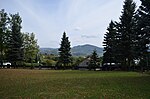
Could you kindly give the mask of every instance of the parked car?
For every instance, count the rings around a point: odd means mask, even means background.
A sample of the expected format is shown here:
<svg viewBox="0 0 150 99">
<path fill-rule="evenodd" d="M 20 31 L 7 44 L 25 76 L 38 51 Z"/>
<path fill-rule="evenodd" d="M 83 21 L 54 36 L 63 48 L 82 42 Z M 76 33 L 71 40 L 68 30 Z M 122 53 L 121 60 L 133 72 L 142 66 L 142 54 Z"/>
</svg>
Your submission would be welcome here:
<svg viewBox="0 0 150 99">
<path fill-rule="evenodd" d="M 2 64 L 6 66 L 11 65 L 11 63 L 10 62 L 6 62 Z"/>
</svg>

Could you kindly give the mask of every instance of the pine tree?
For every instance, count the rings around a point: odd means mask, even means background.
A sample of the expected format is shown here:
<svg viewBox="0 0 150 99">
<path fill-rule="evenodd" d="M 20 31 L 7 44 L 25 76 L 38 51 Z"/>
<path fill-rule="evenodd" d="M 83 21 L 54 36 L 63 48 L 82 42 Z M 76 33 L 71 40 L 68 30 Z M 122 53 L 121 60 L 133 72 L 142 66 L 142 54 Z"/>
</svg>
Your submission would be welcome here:
<svg viewBox="0 0 150 99">
<path fill-rule="evenodd" d="M 120 18 L 120 22 L 118 24 L 118 33 L 120 36 L 120 43 L 119 41 L 120 45 L 119 43 L 120 47 L 119 45 L 120 51 L 120 55 L 122 60 L 121 61 L 123 62 L 121 62 L 123 66 L 125 66 L 126 69 L 129 65 L 130 67 L 132 62 L 133 62 L 134 58 L 134 41 L 132 41 L 136 38 L 134 38 L 135 32 L 135 12 L 136 6 L 135 2 L 132 1 L 134 0 L 125 0 L 123 7 L 123 9 L 122 14 Z"/>
<path fill-rule="evenodd" d="M 90 58 L 90 61 L 88 66 L 89 68 L 89 70 L 94 69 L 95 71 L 96 67 L 98 67 L 100 65 L 99 58 L 97 54 L 96 50 L 94 50 Z"/>
<path fill-rule="evenodd" d="M 137 13 L 138 11 L 137 16 L 137 25 L 138 23 L 137 27 L 138 41 L 138 56 L 139 56 L 138 58 L 140 59 L 140 63 L 143 63 L 140 65 L 145 66 L 146 66 L 146 64 L 145 60 L 147 60 L 148 55 L 147 57 L 148 52 L 147 51 L 150 45 L 150 0 L 141 0 L 141 5 L 138 10 Z"/>
<path fill-rule="evenodd" d="M 59 57 L 58 64 L 60 64 L 60 65 L 65 67 L 72 63 L 71 56 L 72 56 L 70 50 L 71 50 L 70 43 L 68 37 L 67 38 L 65 31 L 63 34 L 62 40 L 60 46 L 59 50 L 58 48 L 59 52 Z"/>
<path fill-rule="evenodd" d="M 8 18 L 7 14 L 4 10 L 3 8 L 0 12 L 0 65 L 3 65 L 4 58 L 4 54 L 7 52 L 5 51 L 7 44 L 6 46 L 6 42 L 7 38 L 6 40 L 7 32 Z"/>
<path fill-rule="evenodd" d="M 21 18 L 18 13 L 13 15 L 11 13 L 10 24 L 10 32 L 11 30 L 10 34 L 9 41 L 8 47 L 9 45 L 8 52 L 8 59 L 12 64 L 12 65 L 16 66 L 18 62 L 24 61 L 23 60 L 23 36 L 21 32 L 21 27 L 22 29 L 21 24 L 22 22 Z"/>
<path fill-rule="evenodd" d="M 111 21 L 108 28 L 107 27 L 107 31 L 104 37 L 104 43 L 103 41 L 104 45 L 103 44 L 104 48 L 103 61 L 103 63 L 111 63 L 109 64 L 114 63 L 116 63 L 117 49 L 118 45 L 117 47 L 117 35 L 116 24 L 112 21 Z"/>
</svg>

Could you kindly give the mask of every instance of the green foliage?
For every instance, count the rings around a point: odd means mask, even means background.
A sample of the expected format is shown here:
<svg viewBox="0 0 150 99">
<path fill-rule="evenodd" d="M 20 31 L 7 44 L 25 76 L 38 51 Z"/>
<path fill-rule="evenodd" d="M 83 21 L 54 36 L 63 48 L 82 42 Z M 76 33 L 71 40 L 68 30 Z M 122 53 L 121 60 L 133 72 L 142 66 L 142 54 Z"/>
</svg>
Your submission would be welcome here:
<svg viewBox="0 0 150 99">
<path fill-rule="evenodd" d="M 72 63 L 71 56 L 72 56 L 70 50 L 71 50 L 70 43 L 67 36 L 66 37 L 66 33 L 64 31 L 63 35 L 59 50 L 59 57 L 58 64 L 60 64 L 62 66 L 68 66 Z"/>
<path fill-rule="evenodd" d="M 0 64 L 2 65 L 4 60 L 4 56 L 6 53 L 6 48 L 7 44 L 6 46 L 7 38 L 7 30 L 8 22 L 8 18 L 7 14 L 3 8 L 0 12 Z"/>
<path fill-rule="evenodd" d="M 120 20 L 119 22 L 115 22 L 115 23 L 111 21 L 108 28 L 107 29 L 108 31 L 105 36 L 104 43 L 105 45 L 104 52 L 105 50 L 104 55 L 103 62 L 106 63 L 115 63 L 120 64 L 121 62 L 122 69 L 128 69 L 128 67 L 132 66 L 135 59 L 138 59 L 135 57 L 139 55 L 136 55 L 137 42 L 136 27 L 137 25 L 135 15 L 136 17 L 136 10 L 135 12 L 136 6 L 135 2 L 132 1 L 134 0 L 125 0 L 124 3 L 121 17 L 119 18 Z"/>
<path fill-rule="evenodd" d="M 41 64 L 45 66 L 55 66 L 58 60 L 58 57 L 54 55 L 42 54 L 40 56 L 41 60 Z"/>
<path fill-rule="evenodd" d="M 72 64 L 74 67 L 79 66 L 79 64 L 85 59 L 83 57 L 79 57 L 75 56 L 77 57 L 72 57 Z"/>
<path fill-rule="evenodd" d="M 88 65 L 89 69 L 89 70 L 94 69 L 95 71 L 96 67 L 100 67 L 100 61 L 98 56 L 96 50 L 94 50 L 90 58 L 89 67 Z"/>
<path fill-rule="evenodd" d="M 15 65 L 18 63 L 16 62 L 23 61 L 23 57 L 24 59 L 23 54 L 24 54 L 23 49 L 23 36 L 21 32 L 21 27 L 22 29 L 21 25 L 22 21 L 20 16 L 18 13 L 13 15 L 11 13 L 10 24 L 10 30 L 11 28 L 10 33 L 9 38 L 10 36 L 10 38 L 8 42 L 8 51 L 7 56 L 8 54 L 8 60 L 13 64 L 11 65 Z"/>
<path fill-rule="evenodd" d="M 56 65 L 56 61 L 52 60 L 46 60 L 47 67 L 48 66 L 55 66 Z"/>
<path fill-rule="evenodd" d="M 37 40 L 35 38 L 35 34 L 34 33 L 28 34 L 30 33 L 25 33 L 27 34 L 23 34 L 23 38 L 24 40 L 23 44 L 24 54 L 24 58 L 26 62 L 32 62 L 30 63 L 35 62 L 37 61 L 35 61 L 38 56 L 37 57 L 39 50 L 39 46 L 37 44 Z"/>
<path fill-rule="evenodd" d="M 108 28 L 107 27 L 107 31 L 104 37 L 104 43 L 103 41 L 104 45 L 104 50 L 103 59 L 103 63 L 115 63 L 119 55 L 116 55 L 119 50 L 117 48 L 119 44 L 117 43 L 118 41 L 118 36 L 117 32 L 116 25 L 113 21 L 111 21 Z"/>
<path fill-rule="evenodd" d="M 39 66 L 39 64 L 37 63 L 24 63 L 24 66 L 30 66 L 31 68 L 35 66 Z"/>
<path fill-rule="evenodd" d="M 4 61 L 8 61 L 12 63 L 12 65 L 22 65 L 22 63 L 23 61 L 28 62 L 36 62 L 40 59 L 39 58 L 37 54 L 38 54 L 39 48 L 37 44 L 37 39 L 36 41 L 34 33 L 28 34 L 30 33 L 25 34 L 21 33 L 21 31 L 22 25 L 21 27 L 22 20 L 19 14 L 20 13 L 14 14 L 10 14 L 10 16 L 2 9 L 0 12 L 0 61 L 2 65 Z"/>
<path fill-rule="evenodd" d="M 137 53 L 138 55 L 138 59 L 139 57 L 142 61 L 142 59 L 146 59 L 148 53 L 147 52 L 148 48 L 149 50 L 150 42 L 150 1 L 148 0 L 141 0 L 141 5 L 138 10 L 137 13 L 138 11 L 137 16 L 137 27 L 138 43 L 138 48 L 137 46 L 138 51 L 137 49 L 138 53 Z"/>
<path fill-rule="evenodd" d="M 120 46 L 119 46 L 121 58 L 122 59 L 121 61 L 122 65 L 127 66 L 131 66 L 131 63 L 134 59 L 134 50 L 135 42 L 134 44 L 135 37 L 134 39 L 135 35 L 135 24 L 136 26 L 135 19 L 135 14 L 136 4 L 132 1 L 134 0 L 125 0 L 123 7 L 123 9 L 122 14 L 120 18 L 120 22 L 118 24 L 118 32 L 120 35 L 120 42 L 119 40 Z"/>
</svg>

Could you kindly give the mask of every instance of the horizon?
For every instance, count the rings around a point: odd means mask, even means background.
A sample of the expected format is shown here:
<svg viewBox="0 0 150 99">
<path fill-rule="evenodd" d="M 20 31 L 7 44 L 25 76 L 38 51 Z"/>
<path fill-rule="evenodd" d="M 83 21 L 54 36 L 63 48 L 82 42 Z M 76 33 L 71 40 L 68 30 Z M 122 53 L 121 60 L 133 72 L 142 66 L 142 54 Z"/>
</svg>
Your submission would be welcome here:
<svg viewBox="0 0 150 99">
<path fill-rule="evenodd" d="M 71 46 L 71 48 L 75 47 L 89 45 L 87 46 L 92 46 L 100 48 L 105 48 L 103 46 L 101 47 L 95 45 L 89 44 L 83 44 L 79 45 Z M 58 49 L 59 47 L 58 48 L 48 47 L 39 47 L 42 48 L 47 48 Z"/>
<path fill-rule="evenodd" d="M 1 9 L 5 9 L 6 12 L 14 14 L 18 12 L 19 12 L 23 22 L 22 23 L 22 32 L 24 32 L 35 33 L 36 37 L 38 40 L 38 45 L 42 48 L 59 48 L 63 32 L 65 31 L 71 43 L 71 47 L 88 44 L 103 48 L 102 47 L 103 43 L 103 38 L 107 28 L 111 20 L 116 21 L 118 21 L 122 11 L 123 5 L 124 0 L 114 0 L 116 1 L 108 0 L 94 0 L 90 1 L 84 0 L 45 0 L 45 3 L 41 0 L 21 0 L 23 1 L 17 0 L 2 0 L 0 4 Z M 135 0 L 133 1 L 137 3 L 137 7 L 139 6 L 140 2 L 140 0 Z"/>
</svg>

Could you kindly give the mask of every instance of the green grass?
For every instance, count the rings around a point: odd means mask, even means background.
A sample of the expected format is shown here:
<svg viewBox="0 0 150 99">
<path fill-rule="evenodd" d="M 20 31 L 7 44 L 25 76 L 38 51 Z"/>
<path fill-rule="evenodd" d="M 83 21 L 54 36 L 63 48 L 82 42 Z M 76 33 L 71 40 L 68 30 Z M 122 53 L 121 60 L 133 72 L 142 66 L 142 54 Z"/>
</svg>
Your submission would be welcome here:
<svg viewBox="0 0 150 99">
<path fill-rule="evenodd" d="M 0 69 L 0 99 L 53 99 L 150 99 L 150 75 L 133 72 L 105 72 L 83 71 L 64 71 L 58 70 L 60 71 L 46 70 L 29 70 L 23 69 L 25 70 L 17 69 Z"/>
</svg>

